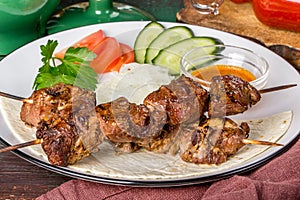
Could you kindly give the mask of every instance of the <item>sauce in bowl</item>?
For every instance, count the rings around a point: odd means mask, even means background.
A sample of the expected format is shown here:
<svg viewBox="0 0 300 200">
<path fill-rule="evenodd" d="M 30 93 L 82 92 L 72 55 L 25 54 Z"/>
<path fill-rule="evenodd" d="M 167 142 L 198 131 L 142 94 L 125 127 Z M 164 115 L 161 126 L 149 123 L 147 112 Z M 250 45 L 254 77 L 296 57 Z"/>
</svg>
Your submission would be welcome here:
<svg viewBox="0 0 300 200">
<path fill-rule="evenodd" d="M 207 81 L 211 81 L 212 77 L 220 75 L 222 76 L 225 75 L 233 75 L 238 77 L 248 82 L 250 82 L 256 79 L 256 78 L 251 72 L 244 68 L 236 66 L 230 65 L 212 65 L 214 66 L 209 66 L 201 68 L 198 69 L 192 72 L 191 75 L 200 79 Z"/>
</svg>

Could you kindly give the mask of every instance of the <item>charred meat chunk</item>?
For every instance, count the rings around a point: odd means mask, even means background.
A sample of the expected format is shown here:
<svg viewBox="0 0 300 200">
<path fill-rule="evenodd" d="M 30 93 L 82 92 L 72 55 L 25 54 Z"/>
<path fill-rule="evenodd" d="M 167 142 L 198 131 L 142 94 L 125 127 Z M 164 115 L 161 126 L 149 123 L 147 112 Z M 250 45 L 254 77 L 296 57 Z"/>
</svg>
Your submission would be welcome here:
<svg viewBox="0 0 300 200">
<path fill-rule="evenodd" d="M 59 119 L 54 123 L 50 124 L 46 123 L 41 123 L 38 128 L 36 134 L 37 139 L 43 139 L 42 147 L 46 154 L 50 163 L 54 165 L 65 166 L 72 164 L 90 155 L 90 153 L 97 151 L 97 146 L 102 143 L 103 138 L 98 120 L 96 114 L 86 114 L 82 115 L 77 113 L 77 114 L 73 116 L 68 119 Z"/>
<path fill-rule="evenodd" d="M 64 120 L 59 122 L 58 122 L 56 126 L 52 127 L 47 124 L 43 125 L 37 130 L 36 135 L 38 139 L 43 139 L 42 147 L 48 158 L 48 160 L 51 164 L 61 166 L 66 166 L 69 164 L 74 164 L 78 160 L 82 158 L 90 155 L 90 152 L 85 149 L 79 137 L 76 133 L 75 126 L 71 125 Z"/>
<path fill-rule="evenodd" d="M 25 122 L 25 124 L 35 127 L 42 121 L 49 121 L 50 124 L 53 119 L 58 117 L 67 119 L 74 109 L 90 109 L 95 106 L 96 100 L 94 92 L 87 90 L 82 89 L 71 85 L 60 83 L 48 88 L 41 89 L 33 92 L 33 94 L 27 99 L 23 100 L 23 104 L 21 109 L 20 116 L 21 120 Z"/>
<path fill-rule="evenodd" d="M 191 79 L 182 75 L 178 79 L 171 81 L 170 85 L 161 86 L 158 90 L 151 93 L 144 99 L 144 105 L 148 106 L 157 107 L 162 107 L 166 111 L 168 118 L 168 124 L 175 125 L 196 120 L 201 116 L 207 111 L 208 96 L 208 92 L 199 84 L 195 82 Z"/>
<path fill-rule="evenodd" d="M 90 155 L 90 153 L 98 151 L 98 145 L 103 141 L 103 135 L 101 131 L 99 122 L 94 109 L 92 110 L 81 110 L 77 112 L 70 115 L 68 119 L 58 118 L 50 124 L 46 122 L 41 122 L 37 128 L 36 137 L 39 139 L 43 139 L 42 147 L 47 156 L 50 163 L 56 165 L 62 166 L 66 166 L 74 163 Z"/>
<path fill-rule="evenodd" d="M 187 162 L 191 162 L 197 164 L 214 164 L 218 165 L 226 161 L 227 161 L 228 157 L 235 154 L 240 148 L 244 146 L 243 139 L 247 139 L 250 129 L 247 123 L 242 123 L 239 125 L 230 119 L 228 118 L 214 118 L 210 119 L 206 118 L 200 122 L 199 127 L 194 131 L 190 137 L 190 140 L 185 150 L 182 150 L 181 155 L 182 160 Z"/>
<path fill-rule="evenodd" d="M 260 93 L 252 86 L 247 82 L 235 76 L 227 75 L 222 76 L 217 76 L 213 77 L 210 87 L 210 97 L 208 115 L 212 117 L 220 117 L 238 114 L 242 113 L 252 106 L 256 104 L 261 98 Z"/>
<path fill-rule="evenodd" d="M 111 102 L 96 106 L 96 110 L 100 123 L 101 129 L 103 133 L 111 142 L 118 143 L 126 143 L 131 142 L 141 144 L 147 143 L 151 140 L 157 138 L 164 126 L 167 122 L 167 118 L 164 110 L 160 110 L 156 108 L 149 108 L 142 104 L 138 105 L 134 103 L 130 103 L 126 98 L 121 97 Z"/>
<path fill-rule="evenodd" d="M 99 122 L 96 114 L 95 107 L 96 102 L 94 93 L 71 85 L 57 84 L 52 87 L 39 90 L 34 92 L 31 97 L 24 102 L 21 113 L 21 119 L 27 124 L 37 127 L 36 136 L 38 139 L 42 139 L 42 147 L 48 157 L 49 162 L 55 165 L 64 166 L 72 164 L 98 150 L 98 145 L 103 141 L 103 135 L 101 131 Z"/>
<path fill-rule="evenodd" d="M 197 126 L 199 122 L 195 122 L 193 123 L 184 124 L 180 124 L 174 125 L 166 124 L 158 138 L 149 142 L 148 144 L 144 144 L 142 147 L 147 150 L 150 151 L 157 153 L 169 153 L 170 155 L 174 155 L 181 151 L 181 149 L 186 149 L 186 144 L 190 135 Z"/>
</svg>

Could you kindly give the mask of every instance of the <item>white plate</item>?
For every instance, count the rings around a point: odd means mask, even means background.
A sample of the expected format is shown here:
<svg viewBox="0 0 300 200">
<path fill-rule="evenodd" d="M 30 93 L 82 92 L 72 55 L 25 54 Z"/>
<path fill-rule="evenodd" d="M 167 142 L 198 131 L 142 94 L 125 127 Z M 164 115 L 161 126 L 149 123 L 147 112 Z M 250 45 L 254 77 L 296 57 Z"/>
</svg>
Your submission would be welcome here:
<svg viewBox="0 0 300 200">
<path fill-rule="evenodd" d="M 225 44 L 229 44 L 244 47 L 252 50 L 263 57 L 269 62 L 270 68 L 270 73 L 266 87 L 275 86 L 285 84 L 295 83 L 299 86 L 292 88 L 263 95 L 262 99 L 258 104 L 242 115 L 237 116 L 237 118 L 249 119 L 265 117 L 282 112 L 289 111 L 293 111 L 293 116 L 291 124 L 285 135 L 282 136 L 278 142 L 284 144 L 284 147 L 269 148 L 255 157 L 251 158 L 244 162 L 237 164 L 230 168 L 219 169 L 214 170 L 209 173 L 189 174 L 185 176 L 184 172 L 179 176 L 166 175 L 156 174 L 155 169 L 149 169 L 149 176 L 133 175 L 127 177 L 125 171 L 123 175 L 117 172 L 119 168 L 126 163 L 119 163 L 114 166 L 109 166 L 111 170 L 94 173 L 92 169 L 82 169 L 84 160 L 74 167 L 58 167 L 50 165 L 43 155 L 39 154 L 40 147 L 30 147 L 15 151 L 14 152 L 25 159 L 47 169 L 67 175 L 83 179 L 114 184 L 125 184 L 149 186 L 166 186 L 191 184 L 211 181 L 249 170 L 259 166 L 280 153 L 288 147 L 298 135 L 300 128 L 300 109 L 297 102 L 300 97 L 300 80 L 298 72 L 289 64 L 283 59 L 269 50 L 253 42 L 231 34 L 215 30 L 197 26 L 185 25 L 193 30 L 196 36 L 211 36 L 221 39 Z M 88 26 L 66 31 L 45 37 L 28 44 L 12 53 L 0 62 L 0 91 L 6 92 L 15 95 L 27 97 L 32 93 L 32 89 L 33 81 L 41 64 L 40 45 L 45 45 L 49 39 L 58 40 L 59 44 L 58 49 L 62 49 L 72 44 L 80 39 L 84 36 L 101 29 L 109 36 L 115 37 L 121 42 L 133 46 L 136 37 L 138 33 L 148 22 L 118 22 Z M 0 125 L 0 135 L 3 143 L 10 145 L 23 142 L 25 136 L 18 132 L 13 131 L 14 127 L 10 127 L 10 124 L 5 121 L 5 112 L 1 108 Z M 161 23 L 166 27 L 184 24 L 172 23 Z M 128 158 L 134 160 L 136 155 L 132 153 Z M 132 162 L 133 165 L 140 162 Z"/>
</svg>

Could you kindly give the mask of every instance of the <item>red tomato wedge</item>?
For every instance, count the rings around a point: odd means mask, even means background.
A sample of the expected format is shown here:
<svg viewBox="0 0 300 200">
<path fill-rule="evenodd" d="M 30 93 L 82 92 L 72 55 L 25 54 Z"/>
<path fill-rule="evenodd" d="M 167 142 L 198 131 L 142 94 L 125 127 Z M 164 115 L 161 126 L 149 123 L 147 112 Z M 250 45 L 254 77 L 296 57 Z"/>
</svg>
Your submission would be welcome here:
<svg viewBox="0 0 300 200">
<path fill-rule="evenodd" d="M 120 57 L 115 60 L 108 66 L 104 72 L 110 72 L 114 71 L 118 72 L 124 63 L 123 61 L 123 57 L 122 56 Z"/>
<path fill-rule="evenodd" d="M 97 56 L 90 64 L 90 65 L 98 74 L 111 71 L 109 68 L 114 63 L 119 59 L 122 57 L 122 51 L 119 43 L 115 38 L 111 37 L 105 37 L 103 41 L 95 47 L 93 51 Z"/>
<path fill-rule="evenodd" d="M 119 42 L 122 53 L 122 56 L 115 60 L 112 64 L 108 66 L 106 72 L 111 71 L 119 71 L 123 64 L 125 64 L 129 63 L 134 62 L 134 53 L 133 49 L 129 46 L 125 44 Z"/>
<path fill-rule="evenodd" d="M 92 50 L 101 42 L 102 42 L 105 37 L 105 35 L 103 31 L 101 30 L 99 30 L 85 37 L 74 44 L 71 46 L 76 48 L 79 47 L 86 47 L 90 50 Z M 66 51 L 69 47 L 68 47 L 64 49 L 55 54 L 55 57 L 63 59 L 61 58 L 63 58 Z"/>
<path fill-rule="evenodd" d="M 126 44 L 120 43 L 120 45 L 123 55 L 122 54 L 124 64 L 130 63 L 135 61 L 134 54 L 134 52 L 132 48 Z"/>
<path fill-rule="evenodd" d="M 76 47 L 86 47 L 90 50 L 96 54 L 96 58 L 89 64 L 98 74 L 113 71 L 119 71 L 123 64 L 128 64 L 126 63 L 134 62 L 134 52 L 132 48 L 126 44 L 120 43 L 113 37 L 105 37 L 104 31 L 100 30 L 85 37 L 71 46 Z M 63 59 L 65 53 L 68 48 L 66 48 L 55 54 L 55 57 Z"/>
<path fill-rule="evenodd" d="M 106 37 L 101 44 L 96 47 L 93 51 L 97 54 L 97 56 L 90 64 L 90 65 L 98 74 L 108 72 L 115 71 L 119 71 L 123 64 L 128 64 L 126 63 L 134 62 L 134 52 L 132 48 L 126 44 L 120 43 L 114 38 L 110 37 Z"/>
</svg>

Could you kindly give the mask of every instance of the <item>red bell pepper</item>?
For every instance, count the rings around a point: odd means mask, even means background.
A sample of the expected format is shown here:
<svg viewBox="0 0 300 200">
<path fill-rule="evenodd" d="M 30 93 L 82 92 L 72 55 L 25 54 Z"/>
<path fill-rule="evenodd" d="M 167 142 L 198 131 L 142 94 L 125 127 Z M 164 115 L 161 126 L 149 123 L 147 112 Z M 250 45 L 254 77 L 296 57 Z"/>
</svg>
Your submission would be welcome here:
<svg viewBox="0 0 300 200">
<path fill-rule="evenodd" d="M 290 30 L 295 31 L 300 31 L 300 0 L 252 0 L 252 3 L 253 9 L 257 18 L 263 23 L 269 26 L 277 28 Z"/>
</svg>

